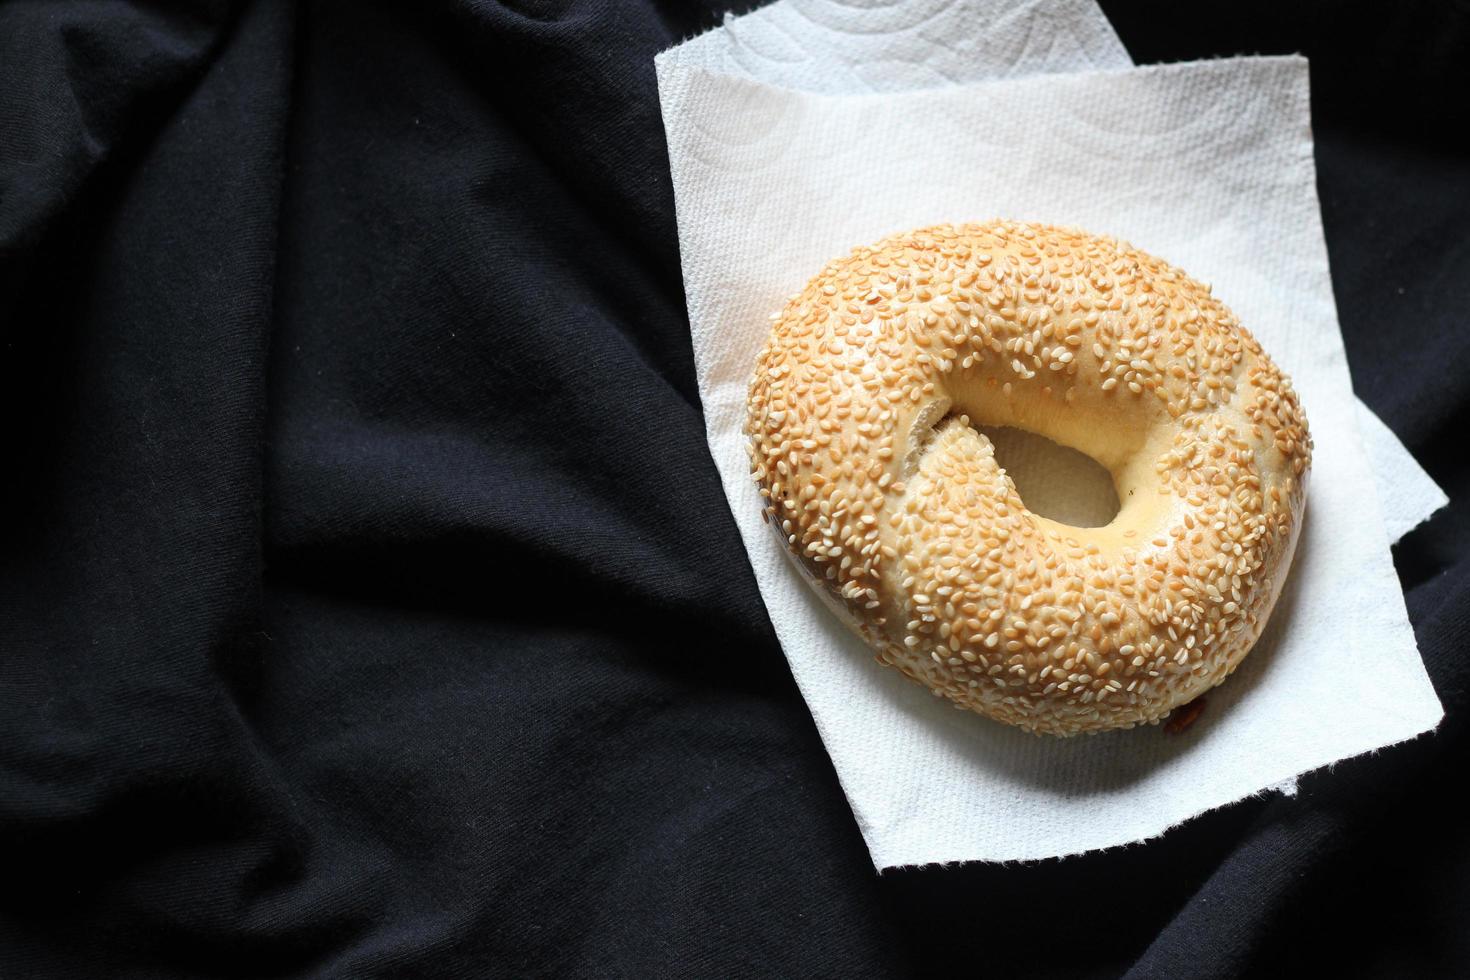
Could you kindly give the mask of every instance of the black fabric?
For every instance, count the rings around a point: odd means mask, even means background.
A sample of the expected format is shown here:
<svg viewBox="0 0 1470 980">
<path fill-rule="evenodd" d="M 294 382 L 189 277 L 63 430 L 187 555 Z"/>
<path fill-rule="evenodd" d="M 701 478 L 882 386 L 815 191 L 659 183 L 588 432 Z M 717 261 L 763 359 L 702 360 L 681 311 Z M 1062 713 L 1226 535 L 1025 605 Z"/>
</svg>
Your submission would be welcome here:
<svg viewBox="0 0 1470 980">
<path fill-rule="evenodd" d="M 768 623 L 704 441 L 683 303 L 672 199 L 651 61 L 654 52 L 716 23 L 721 4 L 557 0 L 370 2 L 11 0 L 0 5 L 0 789 L 0 977 L 895 976 L 956 972 L 1059 977 L 1451 976 L 1470 973 L 1470 842 L 1454 798 L 1466 764 L 1470 621 L 1470 469 L 1460 448 L 1470 395 L 1470 3 L 1107 2 L 1104 7 L 1139 62 L 1298 49 L 1311 56 L 1319 183 L 1342 323 L 1358 390 L 1417 454 L 1454 502 L 1394 551 L 1424 658 L 1449 714 L 1439 733 L 1305 778 L 1298 798 L 1253 799 L 1198 819 L 1155 842 L 1073 860 L 876 874 Z"/>
</svg>

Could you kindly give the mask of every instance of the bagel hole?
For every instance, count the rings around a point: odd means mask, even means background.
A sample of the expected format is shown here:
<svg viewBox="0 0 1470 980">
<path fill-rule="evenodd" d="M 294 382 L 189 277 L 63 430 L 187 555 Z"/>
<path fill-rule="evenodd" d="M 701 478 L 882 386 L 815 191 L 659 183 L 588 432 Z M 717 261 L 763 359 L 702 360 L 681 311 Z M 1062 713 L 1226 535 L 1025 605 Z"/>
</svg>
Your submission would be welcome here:
<svg viewBox="0 0 1470 980">
<path fill-rule="evenodd" d="M 986 436 L 994 447 L 996 461 L 1010 477 L 1025 505 L 1032 513 L 1074 527 L 1100 527 L 1111 523 L 1120 510 L 1120 501 L 1111 473 L 1100 463 L 1083 452 L 1059 444 L 1039 434 L 1017 428 L 974 424 L 972 419 L 972 426 Z"/>
</svg>

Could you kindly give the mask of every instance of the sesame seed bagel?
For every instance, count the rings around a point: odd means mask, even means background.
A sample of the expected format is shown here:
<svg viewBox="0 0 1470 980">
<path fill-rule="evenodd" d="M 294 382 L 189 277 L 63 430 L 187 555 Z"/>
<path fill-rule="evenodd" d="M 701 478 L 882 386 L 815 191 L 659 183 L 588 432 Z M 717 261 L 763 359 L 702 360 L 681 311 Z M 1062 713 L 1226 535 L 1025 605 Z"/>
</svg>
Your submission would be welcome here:
<svg viewBox="0 0 1470 980">
<path fill-rule="evenodd" d="M 884 662 L 959 706 L 1029 731 L 1063 736 L 1157 722 L 1229 676 L 1254 644 L 1276 602 L 1299 536 L 1312 446 L 1304 414 L 1289 381 L 1224 305 L 1179 269 L 1116 240 L 1048 225 L 994 222 L 908 231 L 832 262 L 778 313 L 748 394 L 751 462 L 768 518 L 817 587 Z M 1028 430 L 1090 455 L 1111 472 L 1122 508 L 1105 527 L 1077 528 L 1032 514 L 973 421 Z"/>
</svg>

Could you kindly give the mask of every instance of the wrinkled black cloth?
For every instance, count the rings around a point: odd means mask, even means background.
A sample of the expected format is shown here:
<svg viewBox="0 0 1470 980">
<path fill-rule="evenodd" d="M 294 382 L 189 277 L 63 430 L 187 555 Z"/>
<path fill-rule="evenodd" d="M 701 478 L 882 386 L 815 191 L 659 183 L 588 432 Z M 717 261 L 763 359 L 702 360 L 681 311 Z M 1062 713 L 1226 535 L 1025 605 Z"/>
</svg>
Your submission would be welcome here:
<svg viewBox="0 0 1470 980">
<path fill-rule="evenodd" d="M 1419 644 L 1448 716 L 1438 733 L 1304 778 L 1298 797 L 1252 799 L 1207 815 L 1151 843 L 1065 861 L 876 873 L 774 638 L 705 444 L 684 306 L 672 198 L 651 57 L 717 21 L 722 3 L 439 0 L 433 2 L 9 0 L 0 4 L 0 418 L 0 977 L 898 976 L 955 972 L 1066 977 L 1470 976 L 1470 838 L 1455 792 L 1465 773 L 1470 660 L 1470 468 L 1462 447 L 1470 396 L 1470 3 L 1107 2 L 1105 8 L 1137 62 L 1298 50 L 1310 55 L 1319 185 L 1339 309 L 1357 389 L 1449 492 L 1453 503 L 1394 550 Z"/>
</svg>

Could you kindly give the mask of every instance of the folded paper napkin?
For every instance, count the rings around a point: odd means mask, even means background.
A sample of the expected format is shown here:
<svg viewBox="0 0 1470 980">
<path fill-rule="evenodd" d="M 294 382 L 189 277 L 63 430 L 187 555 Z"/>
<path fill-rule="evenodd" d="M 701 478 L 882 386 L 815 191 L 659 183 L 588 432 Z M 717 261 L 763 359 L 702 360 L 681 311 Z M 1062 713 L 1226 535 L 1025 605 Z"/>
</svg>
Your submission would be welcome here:
<svg viewBox="0 0 1470 980">
<path fill-rule="evenodd" d="M 1315 190 L 1305 60 L 1260 58 L 1048 75 L 1108 61 L 1110 32 L 1091 4 L 1039 2 L 998 13 L 999 4 L 966 4 L 966 47 L 922 40 L 951 6 L 910 24 L 902 4 L 875 13 L 897 40 L 885 48 L 870 30 L 852 44 L 861 57 L 837 59 L 857 77 L 893 78 L 899 64 L 923 61 L 948 80 L 980 61 L 1008 80 L 940 87 L 918 94 L 885 83 L 876 94 L 815 94 L 806 86 L 765 84 L 717 63 L 733 51 L 749 65 L 746 49 L 698 39 L 661 57 L 658 64 L 693 341 L 710 445 L 775 628 L 877 866 L 1053 857 L 1145 839 L 1197 814 L 1272 787 L 1289 788 L 1297 774 L 1425 732 L 1442 716 L 1406 618 L 1365 444 L 1337 324 Z M 760 503 L 748 471 L 743 422 L 749 376 L 773 311 L 831 258 L 897 230 L 992 216 L 1068 224 L 1121 237 L 1209 282 L 1297 384 L 1317 446 L 1302 540 L 1281 602 L 1257 648 L 1210 700 L 1204 720 L 1178 739 L 1151 728 L 1064 740 L 1034 737 L 953 708 L 874 660 L 808 588 L 760 517 Z M 801 61 L 766 39 L 769 59 L 788 66 Z M 770 35 L 802 47 L 790 29 Z M 926 62 L 925 48 L 949 49 Z"/>
</svg>

